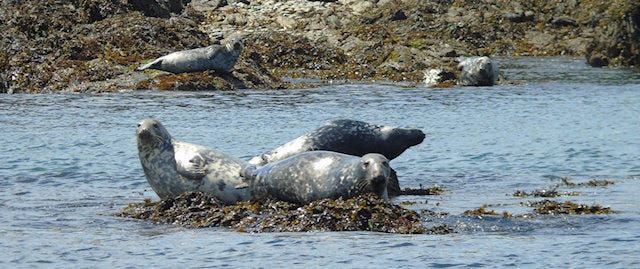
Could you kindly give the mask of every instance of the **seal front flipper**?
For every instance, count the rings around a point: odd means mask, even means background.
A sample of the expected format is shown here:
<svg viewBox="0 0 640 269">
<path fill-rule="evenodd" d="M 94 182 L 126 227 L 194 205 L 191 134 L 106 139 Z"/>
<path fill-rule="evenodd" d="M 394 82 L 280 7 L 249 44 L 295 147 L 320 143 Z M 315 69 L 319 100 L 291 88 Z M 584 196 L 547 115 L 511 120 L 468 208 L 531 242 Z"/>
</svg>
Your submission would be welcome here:
<svg viewBox="0 0 640 269">
<path fill-rule="evenodd" d="M 176 160 L 176 166 L 178 174 L 186 178 L 193 180 L 201 180 L 205 177 L 207 173 L 206 166 L 210 160 L 204 156 L 200 154 L 194 154 L 190 159 L 186 160 Z"/>
</svg>

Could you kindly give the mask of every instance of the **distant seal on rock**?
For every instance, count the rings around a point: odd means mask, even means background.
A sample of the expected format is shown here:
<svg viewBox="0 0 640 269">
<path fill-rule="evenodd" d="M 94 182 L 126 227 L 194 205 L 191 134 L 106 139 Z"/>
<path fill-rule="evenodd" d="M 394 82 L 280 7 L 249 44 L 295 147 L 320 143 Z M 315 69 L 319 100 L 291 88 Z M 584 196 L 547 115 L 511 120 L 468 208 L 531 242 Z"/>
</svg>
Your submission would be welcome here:
<svg viewBox="0 0 640 269">
<path fill-rule="evenodd" d="M 258 166 L 262 166 L 307 151 L 321 150 L 330 151 L 357 156 L 362 156 L 368 153 L 380 153 L 390 160 L 394 159 L 410 147 L 421 143 L 426 135 L 420 130 L 376 125 L 354 120 L 334 120 L 311 132 L 303 135 L 271 151 L 252 158 L 249 163 Z M 395 196 L 401 192 L 396 172 L 391 168 L 391 175 L 388 184 L 388 195 Z"/>
<path fill-rule="evenodd" d="M 152 62 L 142 65 L 136 70 L 155 69 L 174 73 L 200 72 L 210 70 L 214 70 L 220 72 L 229 72 L 235 64 L 238 59 L 243 47 L 242 41 L 238 38 L 233 40 L 225 45 L 213 45 L 206 47 L 199 48 L 174 52 L 158 58 Z"/>
<path fill-rule="evenodd" d="M 197 145 L 175 140 L 160 122 L 154 119 L 145 119 L 138 124 L 136 133 L 140 161 L 146 177 L 153 190 L 162 198 L 174 197 L 184 192 L 191 191 L 198 191 L 212 195 L 228 205 L 240 201 L 247 201 L 251 198 L 250 190 L 236 187 L 246 183 L 240 175 L 242 168 L 248 165 L 245 161 L 216 150 Z"/>
<path fill-rule="evenodd" d="M 252 165 L 245 167 L 242 173 L 244 177 L 250 180 L 250 187 L 253 200 L 264 200 L 270 198 L 301 204 L 305 204 L 320 199 L 341 197 L 345 199 L 366 193 L 374 193 L 384 199 L 388 199 L 387 189 L 386 185 L 390 174 L 390 168 L 388 160 L 383 155 L 375 153 L 367 154 L 361 157 L 326 151 L 312 151 L 303 153 L 257 168 Z"/>
<path fill-rule="evenodd" d="M 499 69 L 497 64 L 488 57 L 484 56 L 483 57 L 479 57 L 459 58 L 460 62 L 457 67 L 460 72 L 460 77 L 458 83 L 465 86 L 491 86 L 495 85 L 499 75 Z"/>
</svg>

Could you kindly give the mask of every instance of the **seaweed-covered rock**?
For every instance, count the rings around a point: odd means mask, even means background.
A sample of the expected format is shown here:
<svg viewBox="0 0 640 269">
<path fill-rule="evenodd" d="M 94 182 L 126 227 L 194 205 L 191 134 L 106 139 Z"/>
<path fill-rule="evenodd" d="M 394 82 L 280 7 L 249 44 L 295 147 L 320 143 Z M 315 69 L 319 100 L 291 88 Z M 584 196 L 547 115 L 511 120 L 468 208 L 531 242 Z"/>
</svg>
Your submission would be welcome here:
<svg viewBox="0 0 640 269">
<path fill-rule="evenodd" d="M 176 16 L 169 18 L 146 17 L 132 5 L 146 1 L 96 0 L 57 1 L 53 0 L 39 1 L 27 0 L 12 2 L 4 2 L 0 9 L 0 56 L 0 92 L 16 92 L 37 93 L 78 91 L 85 92 L 100 92 L 127 89 L 142 89 L 142 85 L 155 86 L 146 73 L 134 71 L 134 67 L 146 60 L 155 58 L 173 51 L 208 46 L 216 41 L 200 29 L 200 25 L 187 17 Z M 165 80 L 182 82 L 177 84 L 163 83 L 172 89 L 187 90 L 202 90 L 231 89 L 248 87 L 257 88 L 280 88 L 285 86 L 272 73 L 248 57 L 247 61 L 240 59 L 237 74 L 224 76 L 213 74 L 212 81 L 198 81 L 207 73 L 188 77 L 178 77 Z M 177 1 L 150 1 L 162 6 L 170 13 L 180 13 L 184 3 Z"/>
<path fill-rule="evenodd" d="M 193 227 L 224 227 L 233 228 L 239 231 L 257 232 L 318 231 L 369 231 L 393 233 L 425 233 L 426 230 L 420 221 L 420 216 L 414 211 L 405 209 L 397 205 L 387 203 L 373 194 L 362 195 L 347 200 L 339 199 L 326 199 L 317 201 L 301 206 L 285 202 L 270 200 L 263 203 L 244 202 L 229 206 L 224 206 L 221 202 L 210 196 L 201 193 L 189 192 L 176 197 L 154 202 L 148 200 L 143 203 L 128 205 L 118 216 L 147 220 L 155 222 L 172 224 Z"/>
<path fill-rule="evenodd" d="M 598 67 L 610 65 L 621 66 L 640 66 L 640 2 L 633 0 L 617 0 L 610 4 L 595 32 L 595 38 L 588 48 L 586 54 L 587 62 L 594 67 Z"/>
</svg>

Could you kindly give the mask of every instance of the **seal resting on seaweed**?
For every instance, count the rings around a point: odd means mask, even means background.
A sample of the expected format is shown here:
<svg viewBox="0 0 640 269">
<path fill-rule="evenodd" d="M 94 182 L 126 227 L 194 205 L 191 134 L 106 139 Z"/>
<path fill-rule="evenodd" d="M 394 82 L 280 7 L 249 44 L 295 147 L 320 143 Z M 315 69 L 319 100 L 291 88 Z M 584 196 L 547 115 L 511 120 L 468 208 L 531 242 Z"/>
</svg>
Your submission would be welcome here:
<svg viewBox="0 0 640 269">
<path fill-rule="evenodd" d="M 491 86 L 495 85 L 499 75 L 499 70 L 496 63 L 488 57 L 484 56 L 480 57 L 459 58 L 460 62 L 458 65 L 458 69 L 460 72 L 460 77 L 458 83 L 465 86 Z"/>
<path fill-rule="evenodd" d="M 370 153 L 360 157 L 340 153 L 325 151 L 310 151 L 268 164 L 260 168 L 250 165 L 244 168 L 242 173 L 244 177 L 250 180 L 249 186 L 253 200 L 264 200 L 270 198 L 301 204 L 305 204 L 316 200 L 328 198 L 335 199 L 341 197 L 347 199 L 363 193 L 373 193 L 384 199 L 388 199 L 387 184 L 391 170 L 388 159 L 381 154 Z"/>
<path fill-rule="evenodd" d="M 371 124 L 361 121 L 343 119 L 331 121 L 311 132 L 305 134 L 271 151 L 252 158 L 249 162 L 257 166 L 262 166 L 304 152 L 318 150 L 330 151 L 357 156 L 362 156 L 368 153 L 378 153 L 383 155 L 389 160 L 396 158 L 410 147 L 421 143 L 426 136 L 421 130 L 378 125 Z M 389 195 L 394 196 L 400 194 L 400 189 L 396 173 L 392 168 L 388 185 Z"/>
<path fill-rule="evenodd" d="M 146 177 L 153 190 L 162 198 L 174 197 L 188 191 L 198 191 L 212 195 L 227 204 L 249 200 L 251 196 L 249 189 L 235 188 L 246 183 L 240 175 L 241 170 L 248 164 L 244 161 L 219 151 L 198 145 L 175 140 L 160 122 L 154 119 L 146 119 L 137 124 L 137 143 L 140 161 Z"/>
<path fill-rule="evenodd" d="M 229 72 L 238 59 L 243 47 L 242 41 L 238 38 L 224 45 L 215 45 L 199 48 L 174 52 L 158 58 L 151 62 L 141 66 L 136 70 L 155 69 L 174 73 L 200 72 L 210 70 L 214 70 L 220 72 Z"/>
</svg>

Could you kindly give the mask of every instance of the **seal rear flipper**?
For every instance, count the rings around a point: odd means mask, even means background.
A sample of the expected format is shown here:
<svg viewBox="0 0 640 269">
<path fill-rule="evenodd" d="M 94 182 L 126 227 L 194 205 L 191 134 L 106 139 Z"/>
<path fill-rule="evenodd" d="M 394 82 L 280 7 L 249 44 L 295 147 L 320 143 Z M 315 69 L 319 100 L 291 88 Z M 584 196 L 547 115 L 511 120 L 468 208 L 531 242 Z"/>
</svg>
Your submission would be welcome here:
<svg viewBox="0 0 640 269">
<path fill-rule="evenodd" d="M 254 179 L 256 170 L 257 170 L 257 166 L 252 164 L 248 164 L 248 165 L 243 166 L 239 173 L 245 182 L 249 182 Z"/>
<path fill-rule="evenodd" d="M 159 58 L 155 60 L 146 64 L 140 66 L 135 70 L 139 71 L 142 71 L 148 69 L 157 69 L 161 63 L 162 62 L 162 58 Z"/>
</svg>

